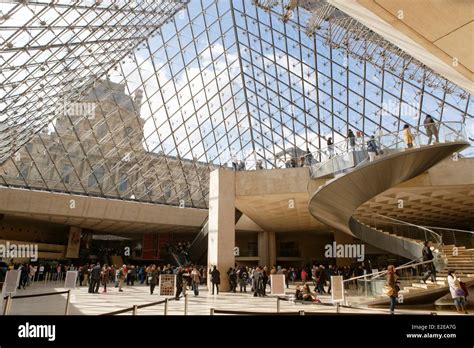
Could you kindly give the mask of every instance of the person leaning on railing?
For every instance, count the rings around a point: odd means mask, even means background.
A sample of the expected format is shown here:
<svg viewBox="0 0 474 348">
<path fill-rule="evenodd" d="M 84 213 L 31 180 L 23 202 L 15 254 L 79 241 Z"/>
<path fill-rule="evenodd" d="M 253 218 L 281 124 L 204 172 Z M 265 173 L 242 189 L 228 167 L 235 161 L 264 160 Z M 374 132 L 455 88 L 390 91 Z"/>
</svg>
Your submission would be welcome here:
<svg viewBox="0 0 474 348">
<path fill-rule="evenodd" d="M 413 148 L 413 139 L 414 139 L 410 129 L 410 126 L 407 124 L 405 124 L 403 128 L 403 135 L 404 141 L 408 149 L 409 148 Z"/>
<path fill-rule="evenodd" d="M 427 135 L 429 137 L 428 144 L 429 145 L 431 144 L 433 135 L 435 136 L 435 143 L 439 143 L 439 137 L 438 135 L 439 131 L 434 120 L 433 119 L 431 115 L 427 115 L 424 121 L 424 124 Z"/>
</svg>

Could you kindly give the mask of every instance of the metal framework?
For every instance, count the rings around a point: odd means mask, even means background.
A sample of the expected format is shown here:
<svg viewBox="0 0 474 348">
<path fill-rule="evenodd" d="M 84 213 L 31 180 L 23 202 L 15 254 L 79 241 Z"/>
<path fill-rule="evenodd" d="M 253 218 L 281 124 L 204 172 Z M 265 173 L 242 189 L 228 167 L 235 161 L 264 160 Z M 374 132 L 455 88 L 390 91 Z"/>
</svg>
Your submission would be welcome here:
<svg viewBox="0 0 474 348">
<path fill-rule="evenodd" d="M 284 166 L 286 159 L 325 148 L 329 136 L 336 141 L 345 138 L 349 128 L 364 135 L 401 129 L 405 123 L 418 127 L 428 113 L 438 121 L 470 121 L 474 112 L 474 100 L 470 94 L 447 81 L 379 38 L 356 39 L 365 29 L 349 17 L 341 15 L 323 1 L 306 1 L 303 7 L 297 7 L 298 2 L 290 1 L 194 0 L 189 1 L 83 1 L 23 2 L 0 5 L 0 111 L 0 184 L 14 186 L 203 208 L 207 208 L 209 171 L 220 166 L 230 166 L 231 159 L 244 161 L 248 169 L 254 169 L 258 161 L 266 169 Z"/>
</svg>

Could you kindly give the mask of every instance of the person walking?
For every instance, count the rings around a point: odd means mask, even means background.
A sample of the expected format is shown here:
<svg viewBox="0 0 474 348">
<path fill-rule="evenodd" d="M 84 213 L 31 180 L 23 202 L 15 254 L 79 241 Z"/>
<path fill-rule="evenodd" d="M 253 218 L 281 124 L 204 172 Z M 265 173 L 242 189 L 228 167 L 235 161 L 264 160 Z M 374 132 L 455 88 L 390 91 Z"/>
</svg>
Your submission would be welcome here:
<svg viewBox="0 0 474 348">
<path fill-rule="evenodd" d="M 449 270 L 447 278 L 450 292 L 458 313 L 463 314 L 461 313 L 468 314 L 465 305 L 465 298 L 466 294 L 464 290 L 462 289 L 459 278 L 457 276 L 455 270 Z"/>
<path fill-rule="evenodd" d="M 389 296 L 390 300 L 390 314 L 394 314 L 396 301 L 398 297 L 399 288 L 397 284 L 395 271 L 395 267 L 392 265 L 387 266 L 386 287 L 387 290 L 386 295 Z"/>
<path fill-rule="evenodd" d="M 422 280 L 426 285 L 426 281 L 431 275 L 431 281 L 436 284 L 436 270 L 434 266 L 433 262 L 431 262 L 424 265 L 425 270 L 425 274 L 422 279 Z M 429 245 L 429 241 L 425 241 L 424 244 L 422 251 L 422 257 L 423 261 L 432 261 L 434 258 L 433 254 Z"/>
<path fill-rule="evenodd" d="M 409 148 L 413 148 L 413 139 L 414 139 L 410 129 L 410 126 L 407 124 L 405 124 L 403 128 L 403 135 L 404 141 L 408 149 Z"/>
<path fill-rule="evenodd" d="M 424 124 L 427 135 L 429 137 L 428 144 L 429 145 L 431 144 L 433 135 L 435 136 L 435 143 L 439 143 L 438 129 L 435 122 L 431 116 L 432 115 L 427 115 L 424 121 Z"/>
<path fill-rule="evenodd" d="M 378 148 L 374 136 L 371 136 L 370 140 L 367 143 L 367 149 L 369 157 L 369 161 L 372 162 L 373 162 L 375 158 L 378 154 Z"/>
<path fill-rule="evenodd" d="M 220 275 L 220 272 L 218 271 L 216 266 L 213 266 L 212 270 L 210 271 L 212 287 L 212 295 L 214 295 L 214 288 L 216 288 L 217 292 L 217 296 L 219 293 Z"/>
</svg>

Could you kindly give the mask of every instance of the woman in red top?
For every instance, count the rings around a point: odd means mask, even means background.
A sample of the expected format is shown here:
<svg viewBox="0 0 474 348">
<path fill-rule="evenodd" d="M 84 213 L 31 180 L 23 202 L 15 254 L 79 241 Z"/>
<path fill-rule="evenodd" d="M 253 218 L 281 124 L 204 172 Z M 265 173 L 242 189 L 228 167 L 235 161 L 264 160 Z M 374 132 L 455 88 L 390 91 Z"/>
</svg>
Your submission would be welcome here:
<svg viewBox="0 0 474 348">
<path fill-rule="evenodd" d="M 303 283 L 303 285 L 306 281 L 308 276 L 308 273 L 303 269 L 301 272 L 301 279 Z"/>
</svg>

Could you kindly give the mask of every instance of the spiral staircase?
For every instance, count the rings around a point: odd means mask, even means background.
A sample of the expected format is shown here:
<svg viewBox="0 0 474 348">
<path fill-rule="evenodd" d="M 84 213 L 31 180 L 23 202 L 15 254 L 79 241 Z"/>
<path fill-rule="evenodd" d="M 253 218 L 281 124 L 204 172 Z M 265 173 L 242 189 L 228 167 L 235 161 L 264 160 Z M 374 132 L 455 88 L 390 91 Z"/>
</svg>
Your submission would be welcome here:
<svg viewBox="0 0 474 348">
<path fill-rule="evenodd" d="M 332 168 L 344 168 L 337 173 L 333 173 L 334 178 L 329 180 L 317 189 L 310 199 L 309 210 L 313 217 L 332 227 L 355 237 L 362 241 L 393 254 L 399 255 L 412 260 L 418 259 L 422 255 L 423 239 L 409 238 L 384 231 L 356 218 L 355 213 L 360 206 L 377 195 L 395 186 L 413 178 L 423 173 L 441 161 L 469 146 L 469 142 L 462 131 L 463 126 L 459 125 L 461 131 L 453 125 L 439 124 L 439 130 L 444 129 L 442 142 L 430 145 L 422 145 L 421 133 L 417 133 L 417 146 L 410 149 L 404 149 L 400 134 L 393 133 L 387 136 L 392 139 L 386 147 L 383 141 L 379 141 L 379 148 L 383 150 L 383 155 L 378 156 L 373 162 L 363 161 L 358 164 L 351 160 L 348 166 L 340 165 L 344 158 L 353 157 L 344 152 L 327 160 Z M 470 283 L 474 284 L 474 250 L 468 250 L 463 247 L 457 247 L 457 255 L 450 252 L 452 245 L 443 245 L 440 236 L 434 233 L 430 236 L 435 256 L 443 260 L 444 266 L 439 273 L 435 283 L 428 282 L 424 283 L 418 282 L 402 289 L 399 293 L 404 294 L 406 304 L 415 303 L 419 304 L 421 300 L 431 302 L 447 293 L 449 289 L 445 281 L 447 267 L 456 269 Z M 318 173 L 328 163 L 318 163 L 312 170 L 312 175 Z M 389 303 L 386 295 L 384 298 L 370 303 L 373 305 Z M 352 164 L 356 164 L 351 168 L 347 168 Z"/>
</svg>

